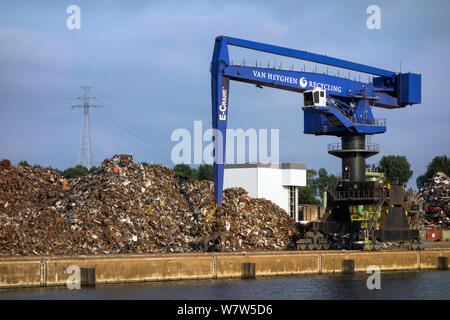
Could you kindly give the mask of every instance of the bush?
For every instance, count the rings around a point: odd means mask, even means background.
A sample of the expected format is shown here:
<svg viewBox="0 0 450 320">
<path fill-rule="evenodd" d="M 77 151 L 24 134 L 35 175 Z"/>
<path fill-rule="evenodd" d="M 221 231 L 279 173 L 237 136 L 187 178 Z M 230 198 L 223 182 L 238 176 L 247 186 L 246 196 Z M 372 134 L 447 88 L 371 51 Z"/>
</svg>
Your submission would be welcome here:
<svg viewBox="0 0 450 320">
<path fill-rule="evenodd" d="M 62 176 L 65 178 L 70 179 L 81 177 L 86 175 L 90 172 L 89 171 L 86 167 L 79 165 L 76 166 L 71 168 L 68 168 L 62 172 Z"/>
</svg>

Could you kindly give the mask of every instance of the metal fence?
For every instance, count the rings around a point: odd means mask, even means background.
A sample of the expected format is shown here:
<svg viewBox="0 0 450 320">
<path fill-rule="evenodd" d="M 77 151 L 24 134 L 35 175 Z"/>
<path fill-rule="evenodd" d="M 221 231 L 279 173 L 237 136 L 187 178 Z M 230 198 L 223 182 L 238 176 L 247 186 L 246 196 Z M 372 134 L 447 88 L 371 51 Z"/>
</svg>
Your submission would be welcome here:
<svg viewBox="0 0 450 320">
<path fill-rule="evenodd" d="M 339 143 L 331 143 L 333 144 L 328 144 L 328 151 L 348 150 L 361 149 L 369 151 L 378 151 L 381 149 L 380 148 L 379 144 L 375 143 L 343 143 L 345 144 Z"/>
<path fill-rule="evenodd" d="M 334 194 L 334 199 L 337 200 L 371 200 L 378 199 L 381 193 L 377 190 L 352 190 L 350 191 L 335 191 Z"/>
</svg>

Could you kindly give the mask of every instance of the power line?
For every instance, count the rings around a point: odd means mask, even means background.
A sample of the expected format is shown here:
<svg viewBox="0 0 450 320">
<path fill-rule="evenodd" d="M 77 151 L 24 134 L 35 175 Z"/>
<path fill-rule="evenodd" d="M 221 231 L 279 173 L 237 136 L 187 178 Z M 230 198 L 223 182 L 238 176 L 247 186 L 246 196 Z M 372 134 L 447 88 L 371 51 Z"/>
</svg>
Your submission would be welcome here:
<svg viewBox="0 0 450 320">
<path fill-rule="evenodd" d="M 151 147 L 157 149 L 161 152 L 165 153 L 170 152 L 168 145 L 166 142 L 167 138 L 155 130 L 151 130 L 152 132 L 147 131 L 126 117 L 104 101 L 98 98 L 97 98 L 102 104 L 105 108 L 103 114 L 108 117 L 124 130 L 135 137 Z M 146 138 L 150 135 L 150 139 Z M 96 90 L 100 91 L 99 89 Z"/>
<path fill-rule="evenodd" d="M 140 126 L 136 124 L 128 119 L 121 113 L 115 108 L 112 105 L 111 100 L 103 91 L 98 88 L 97 87 L 97 91 L 108 100 L 109 103 L 105 103 L 105 101 L 101 101 L 105 106 L 111 109 L 111 111 L 115 113 L 125 121 L 129 123 L 129 124 L 137 129 L 147 133 L 152 136 L 154 136 L 158 138 L 163 140 L 167 138 L 159 132 L 155 130 L 150 127 L 145 127 L 148 131 L 145 130 Z M 119 109 L 123 109 L 125 108 L 121 108 Z"/>
<path fill-rule="evenodd" d="M 109 123 L 115 127 L 112 129 L 104 122 L 105 118 L 103 116 L 99 122 L 101 126 L 110 131 L 115 135 L 128 142 L 138 148 L 158 158 L 164 162 L 170 163 L 169 158 L 161 155 L 151 150 L 139 143 L 135 140 L 131 139 L 125 135 L 121 135 L 116 128 L 117 122 L 112 120 L 109 117 L 110 122 Z M 125 130 L 122 126 L 118 127 L 130 134 L 129 132 Z M 98 115 L 94 115 L 94 119 L 98 117 Z"/>
<path fill-rule="evenodd" d="M 51 107 L 49 108 L 24 105 L 18 106 L 10 106 L 2 105 L 4 106 L 0 106 L 0 112 L 60 112 L 62 111 L 67 112 L 67 109 L 58 107 Z"/>
<path fill-rule="evenodd" d="M 108 120 L 115 123 L 117 126 L 135 138 L 139 140 L 143 143 L 154 149 L 158 149 L 158 151 L 162 153 L 166 153 L 167 149 L 166 150 L 167 146 L 163 146 L 153 143 L 155 142 L 150 142 L 150 140 L 144 138 L 138 134 L 131 128 L 124 123 L 124 122 L 120 121 L 107 113 L 103 113 L 103 116 Z"/>
</svg>

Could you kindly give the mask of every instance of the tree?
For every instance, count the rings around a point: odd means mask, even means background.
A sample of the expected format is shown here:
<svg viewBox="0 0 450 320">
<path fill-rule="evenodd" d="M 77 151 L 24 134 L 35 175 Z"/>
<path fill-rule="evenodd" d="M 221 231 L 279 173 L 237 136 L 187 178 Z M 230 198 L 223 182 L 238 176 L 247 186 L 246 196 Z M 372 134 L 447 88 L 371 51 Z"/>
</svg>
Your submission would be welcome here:
<svg viewBox="0 0 450 320">
<path fill-rule="evenodd" d="M 313 169 L 307 169 L 307 186 L 298 188 L 298 200 L 300 204 L 318 204 L 321 202 L 316 198 L 317 194 L 317 189 L 315 177 L 316 177 L 317 173 L 318 172 Z"/>
<path fill-rule="evenodd" d="M 427 165 L 427 170 L 423 175 L 419 176 L 416 180 L 417 187 L 419 188 L 423 187 L 426 181 L 430 179 L 438 172 L 442 172 L 446 174 L 448 176 L 450 176 L 450 159 L 445 155 L 441 156 L 437 156 L 433 158 L 431 162 Z"/>
<path fill-rule="evenodd" d="M 62 175 L 63 177 L 68 179 L 79 178 L 79 177 L 87 175 L 89 171 L 86 167 L 79 165 L 76 166 L 71 168 L 68 168 L 62 172 Z"/>
<path fill-rule="evenodd" d="M 329 186 L 332 185 L 336 184 L 338 181 L 338 177 L 332 174 L 328 174 L 327 170 L 323 168 L 320 168 L 318 172 L 318 177 L 316 180 L 316 185 L 319 196 L 323 204 L 323 197 L 325 189 Z"/>
<path fill-rule="evenodd" d="M 205 180 L 214 181 L 214 170 L 212 165 L 204 164 L 205 165 L 200 165 L 197 170 L 197 180 Z"/>
<path fill-rule="evenodd" d="M 189 165 L 185 164 L 177 164 L 173 169 L 177 175 L 182 177 L 193 178 L 195 179 L 197 174 L 196 170 L 191 168 Z"/>
<path fill-rule="evenodd" d="M 93 167 L 90 168 L 88 172 L 88 173 L 92 173 L 96 171 L 97 169 L 98 171 L 98 167 L 93 166 Z"/>
<path fill-rule="evenodd" d="M 410 164 L 407 160 L 405 156 L 387 155 L 389 156 L 383 156 L 379 163 L 380 170 L 384 172 L 387 180 L 393 182 L 398 182 L 399 184 L 403 184 L 407 182 L 411 177 L 413 173 L 411 169 Z"/>
<path fill-rule="evenodd" d="M 27 167 L 31 167 L 31 165 L 26 161 L 20 161 L 18 164 L 18 165 Z"/>
</svg>

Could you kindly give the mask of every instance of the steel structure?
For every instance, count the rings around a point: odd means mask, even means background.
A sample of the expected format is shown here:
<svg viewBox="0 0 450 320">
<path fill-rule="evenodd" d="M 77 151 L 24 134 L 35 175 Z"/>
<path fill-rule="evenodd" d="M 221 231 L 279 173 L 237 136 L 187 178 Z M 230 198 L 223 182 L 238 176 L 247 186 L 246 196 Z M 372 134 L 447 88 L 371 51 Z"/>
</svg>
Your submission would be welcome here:
<svg viewBox="0 0 450 320">
<path fill-rule="evenodd" d="M 400 73 L 299 50 L 223 36 L 216 37 L 211 66 L 212 105 L 212 123 L 214 131 L 214 196 L 217 206 L 221 207 L 222 199 L 227 122 L 229 107 L 229 84 L 231 80 L 296 92 L 304 94 L 304 133 L 318 135 L 331 135 L 341 138 L 341 143 L 328 145 L 328 152 L 342 160 L 342 179 L 338 185 L 331 186 L 327 194 L 328 203 L 326 213 L 319 223 L 312 223 L 303 233 L 305 238 L 299 240 L 300 248 L 329 248 L 329 242 L 323 235 L 342 234 L 349 236 L 348 248 L 364 239 L 366 249 L 374 248 L 376 241 L 410 241 L 410 248 L 417 249 L 422 248 L 418 236 L 418 230 L 410 230 L 406 217 L 406 210 L 402 207 L 404 198 L 403 186 L 391 185 L 365 181 L 365 159 L 379 152 L 379 145 L 366 143 L 366 136 L 384 133 L 386 129 L 385 119 L 376 119 L 371 111 L 373 107 L 393 109 L 421 103 L 421 75 L 412 73 Z M 337 76 L 312 72 L 233 65 L 229 62 L 228 45 L 240 47 L 372 75 L 372 81 L 367 83 Z M 364 217 L 350 211 L 365 207 L 370 208 L 369 217 Z M 375 217 L 384 207 L 382 217 Z"/>
<path fill-rule="evenodd" d="M 256 42 L 223 36 L 216 37 L 211 66 L 212 105 L 212 127 L 222 136 L 214 140 L 215 151 L 214 174 L 215 191 L 214 195 L 216 203 L 220 206 L 222 202 L 223 180 L 228 110 L 229 90 L 230 80 L 243 82 L 301 93 L 318 87 L 326 90 L 328 99 L 326 107 L 304 108 L 304 134 L 331 135 L 341 137 L 342 141 L 341 148 L 333 150 L 331 153 L 343 159 L 343 166 L 355 155 L 358 159 L 352 165 L 351 180 L 361 180 L 364 175 L 363 159 L 373 153 L 365 144 L 364 135 L 384 133 L 386 129 L 385 121 L 373 117 L 372 106 L 391 109 L 403 107 L 421 102 L 421 75 L 410 73 L 399 73 L 313 53 Z M 284 70 L 256 67 L 230 65 L 228 45 L 240 47 L 335 67 L 375 75 L 371 84 L 330 75 L 301 71 Z"/>
<path fill-rule="evenodd" d="M 93 87 L 87 86 L 80 86 L 84 91 L 84 95 L 78 98 L 84 102 L 80 105 L 75 105 L 71 107 L 76 108 L 83 108 L 83 112 L 82 133 L 81 138 L 79 160 L 79 164 L 89 169 L 93 166 L 93 155 L 92 149 L 90 129 L 89 116 L 89 109 L 95 107 L 100 107 L 101 105 L 90 104 L 89 101 L 90 98 L 95 98 L 89 96 L 89 90 Z"/>
</svg>

